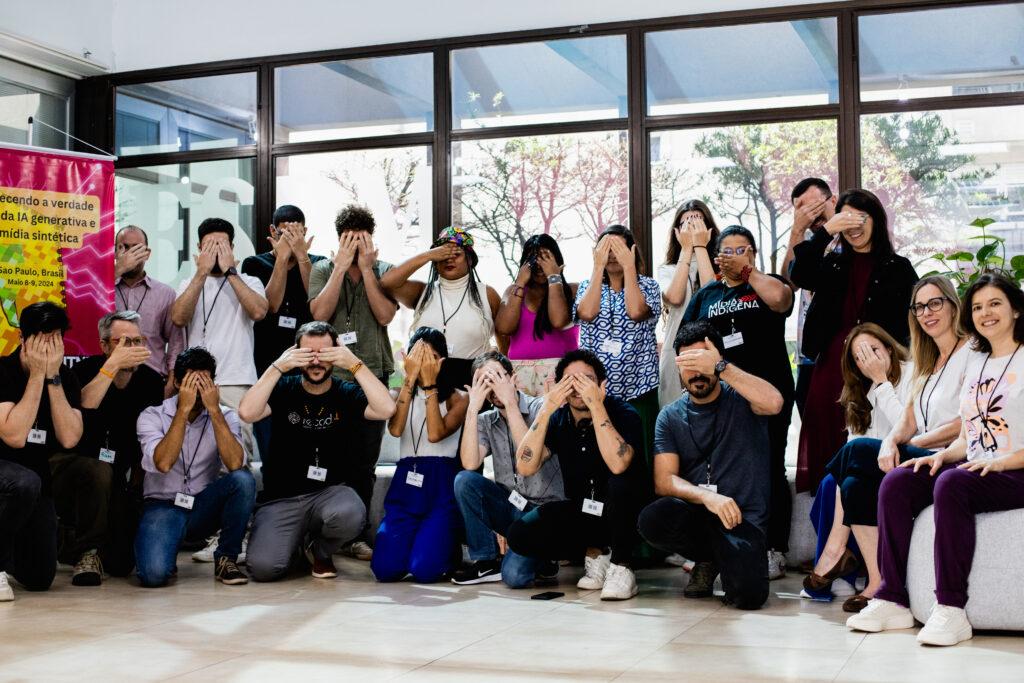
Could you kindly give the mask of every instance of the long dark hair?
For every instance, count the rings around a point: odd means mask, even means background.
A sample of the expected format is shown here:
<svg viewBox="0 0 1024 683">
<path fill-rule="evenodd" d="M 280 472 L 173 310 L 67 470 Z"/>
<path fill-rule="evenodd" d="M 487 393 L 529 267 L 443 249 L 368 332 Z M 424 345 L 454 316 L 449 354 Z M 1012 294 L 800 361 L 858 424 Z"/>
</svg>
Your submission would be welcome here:
<svg viewBox="0 0 1024 683">
<path fill-rule="evenodd" d="M 607 227 L 599 234 L 597 242 L 607 235 L 614 235 L 622 237 L 625 241 L 627 248 L 631 250 L 636 243 L 632 232 L 625 226 L 618 224 L 614 224 Z M 639 248 L 635 253 L 635 266 L 638 274 L 642 273 L 643 261 Z M 603 275 L 603 281 L 607 283 L 608 279 L 606 271 Z"/>
<path fill-rule="evenodd" d="M 895 387 L 902 379 L 902 363 L 908 359 L 908 351 L 882 328 L 878 324 L 867 322 L 853 328 L 846 338 L 841 363 L 841 371 L 843 383 L 839 402 L 844 411 L 847 427 L 855 434 L 865 434 L 872 424 L 872 408 L 867 396 L 872 384 L 871 380 L 862 374 L 854 358 L 853 342 L 859 335 L 866 334 L 876 338 L 890 353 L 890 365 L 886 373 L 886 379 Z"/>
<path fill-rule="evenodd" d="M 883 206 L 876 195 L 866 189 L 852 189 L 844 192 L 839 196 L 835 208 L 835 213 L 839 213 L 846 205 L 867 213 L 873 221 L 873 227 L 871 241 L 871 255 L 876 258 L 888 256 L 894 253 L 888 226 L 887 215 Z M 845 250 L 852 250 L 844 235 L 840 233 L 843 246 Z"/>
<path fill-rule="evenodd" d="M 441 364 L 443 371 L 445 360 L 449 356 L 446 337 L 440 330 L 427 326 L 421 326 L 414 331 L 407 344 L 406 353 L 410 352 L 418 341 L 423 341 L 431 347 L 442 359 Z M 438 381 L 438 401 L 446 401 L 455 390 L 449 381 L 445 381 L 448 377 L 447 373 L 439 372 Z M 414 384 L 413 394 L 420 388 Z"/>
<path fill-rule="evenodd" d="M 964 294 L 960 311 L 960 318 L 963 329 L 971 336 L 972 348 L 983 353 L 992 353 L 991 343 L 978 330 L 973 320 L 973 298 L 984 287 L 991 286 L 1001 290 L 1006 297 L 1013 313 L 1018 314 L 1013 327 L 1013 339 L 1018 343 L 1024 343 L 1024 291 L 1012 280 L 1002 273 L 996 272 L 986 272 L 981 275 L 968 288 Z"/>
<path fill-rule="evenodd" d="M 556 240 L 548 234 L 536 234 L 527 239 L 523 246 L 519 264 L 520 268 L 528 263 L 536 268 L 536 259 L 540 250 L 545 249 L 551 252 L 559 266 L 564 266 L 564 259 Z M 554 331 L 548 312 L 549 287 L 545 286 L 543 290 L 543 296 L 540 307 L 535 315 L 533 335 L 534 339 L 539 340 L 547 333 Z M 573 299 L 571 287 L 563 278 L 561 285 L 565 299 L 571 307 Z M 526 286 L 530 287 L 532 283 L 532 279 Z"/>
<path fill-rule="evenodd" d="M 665 264 L 676 264 L 681 254 L 681 247 L 673 232 L 679 227 L 683 215 L 689 212 L 696 211 L 702 215 L 705 224 L 710 230 L 711 234 L 707 247 L 708 255 L 716 272 L 718 268 L 714 260 L 717 255 L 719 236 L 720 232 L 707 204 L 699 199 L 691 199 L 680 205 L 674 215 L 671 223 L 665 260 Z"/>
</svg>

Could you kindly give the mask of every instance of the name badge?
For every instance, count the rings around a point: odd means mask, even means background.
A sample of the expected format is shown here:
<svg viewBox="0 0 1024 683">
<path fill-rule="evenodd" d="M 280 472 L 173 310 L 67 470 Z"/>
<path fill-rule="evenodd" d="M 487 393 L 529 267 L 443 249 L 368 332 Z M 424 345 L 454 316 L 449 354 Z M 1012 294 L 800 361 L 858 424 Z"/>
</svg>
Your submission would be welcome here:
<svg viewBox="0 0 1024 683">
<path fill-rule="evenodd" d="M 414 472 L 408 472 L 406 478 L 406 483 L 412 486 L 419 488 L 423 486 L 424 479 L 424 475 Z"/>
<path fill-rule="evenodd" d="M 278 323 L 279 327 L 291 329 L 296 329 L 297 320 L 295 317 L 279 316 Z"/>
<path fill-rule="evenodd" d="M 307 478 L 313 480 L 322 482 L 326 480 L 327 473 L 327 469 L 311 465 L 308 467 Z"/>
<path fill-rule="evenodd" d="M 47 439 L 47 431 L 38 429 L 30 429 L 28 434 L 27 441 L 28 443 L 37 444 L 45 444 Z"/>
<path fill-rule="evenodd" d="M 339 335 L 339 339 L 343 344 L 348 345 L 357 343 L 358 337 L 356 332 L 346 332 Z"/>
<path fill-rule="evenodd" d="M 584 513 L 600 517 L 603 513 L 604 502 L 602 502 L 591 499 L 584 499 L 582 509 Z"/>
<path fill-rule="evenodd" d="M 729 349 L 743 344 L 743 336 L 741 332 L 735 332 L 737 333 L 730 334 L 723 337 L 724 348 Z"/>
<path fill-rule="evenodd" d="M 605 339 L 600 346 L 600 350 L 611 355 L 616 356 L 622 354 L 623 342 L 609 339 Z"/>
<path fill-rule="evenodd" d="M 110 464 L 114 464 L 116 455 L 115 451 L 107 448 L 99 448 L 99 454 L 98 459 L 102 462 Z"/>
<path fill-rule="evenodd" d="M 517 492 L 518 491 L 513 490 L 510 494 L 508 500 L 515 508 L 521 511 L 524 510 L 528 502 L 526 498 Z"/>
<path fill-rule="evenodd" d="M 182 492 L 178 492 L 175 497 L 174 505 L 188 510 L 192 510 L 194 503 L 194 496 Z"/>
<path fill-rule="evenodd" d="M 699 487 L 700 488 L 707 490 L 713 493 L 717 493 L 718 489 L 717 485 L 713 484 L 700 484 Z"/>
</svg>

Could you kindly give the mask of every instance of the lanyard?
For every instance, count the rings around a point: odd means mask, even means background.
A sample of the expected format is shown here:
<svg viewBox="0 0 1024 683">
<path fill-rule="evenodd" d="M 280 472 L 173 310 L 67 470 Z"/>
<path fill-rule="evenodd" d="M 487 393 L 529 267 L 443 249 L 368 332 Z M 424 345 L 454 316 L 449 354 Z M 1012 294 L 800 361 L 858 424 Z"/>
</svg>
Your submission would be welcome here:
<svg viewBox="0 0 1024 683">
<path fill-rule="evenodd" d="M 137 307 L 133 308 L 131 306 L 128 298 L 125 294 L 120 285 L 117 285 L 116 289 L 123 303 L 126 310 L 133 310 L 138 313 L 141 312 L 144 301 L 148 295 L 149 289 L 148 284 L 145 288 L 144 293 Z"/>
<path fill-rule="evenodd" d="M 711 461 L 712 451 L 717 441 L 718 410 L 714 409 L 714 414 L 711 431 L 711 438 L 707 448 L 703 447 L 697 440 L 690 421 L 691 411 L 687 408 L 687 418 L 686 422 L 690 438 L 695 447 L 702 459 L 706 461 L 707 484 L 711 484 Z M 688 407 L 690 404 L 689 395 L 686 400 Z"/>
<path fill-rule="evenodd" d="M 356 284 L 351 282 L 346 273 L 345 278 L 346 291 L 344 292 L 346 312 L 346 330 L 351 332 L 351 316 L 357 299 Z M 347 289 L 351 289 L 351 298 L 349 295 Z"/>
<path fill-rule="evenodd" d="M 932 388 L 928 395 L 926 400 L 924 395 L 932 376 L 927 377 L 919 398 L 919 407 L 922 413 L 924 424 L 921 432 L 928 432 L 928 420 L 932 396 L 940 383 L 943 375 L 950 362 L 955 351 L 955 349 L 950 354 L 940 371 Z"/>
<path fill-rule="evenodd" d="M 977 385 L 975 391 L 975 400 L 976 406 L 980 420 L 981 428 L 988 432 L 991 438 L 992 448 L 987 448 L 982 444 L 983 450 L 996 450 L 996 437 L 989 425 L 989 417 L 995 396 L 995 392 L 1001 382 L 1005 376 L 1014 358 L 1021 347 L 1022 346 L 1018 343 L 998 378 L 993 385 L 984 411 L 982 410 L 979 399 L 984 371 L 988 361 L 991 357 L 991 351 L 986 357 L 978 377 Z"/>
<path fill-rule="evenodd" d="M 208 322 L 212 316 L 217 301 L 227 281 L 227 276 L 224 276 L 218 289 L 208 312 L 207 311 L 205 297 L 205 281 L 202 293 L 203 321 L 203 328 L 204 340 L 205 342 L 206 332 Z"/>
<path fill-rule="evenodd" d="M 414 457 L 418 455 L 419 446 L 422 441 L 422 437 L 426 422 L 426 399 L 424 399 L 424 410 L 425 412 L 423 421 L 419 428 L 418 437 L 413 425 L 415 421 L 413 417 L 416 400 L 410 400 L 408 423 L 409 422 L 410 437 L 413 443 L 413 453 Z M 413 471 L 416 471 L 415 459 L 413 462 Z"/>
<path fill-rule="evenodd" d="M 207 414 L 207 418 L 200 432 L 198 440 L 193 450 L 191 459 L 186 464 L 185 455 L 184 438 L 180 455 L 184 474 L 184 486 L 186 495 L 190 493 L 189 484 L 191 476 L 191 469 L 197 457 L 198 451 L 201 446 L 206 430 L 210 423 L 210 418 Z"/>
<path fill-rule="evenodd" d="M 517 492 L 520 490 L 520 476 L 517 470 L 516 455 L 516 448 L 512 437 L 510 425 L 506 419 L 505 423 L 506 431 L 506 435 L 508 440 L 510 457 L 513 476 L 513 483 L 514 487 Z M 518 405 L 514 408 L 518 411 Z M 505 410 L 509 410 L 507 406 Z"/>
<path fill-rule="evenodd" d="M 457 306 L 450 316 L 446 315 L 444 307 L 444 293 L 443 289 L 438 292 L 443 322 L 443 333 L 447 334 L 446 330 L 448 322 L 452 320 L 457 314 L 463 305 L 465 301 L 471 283 L 467 281 L 467 283 L 460 300 Z"/>
</svg>

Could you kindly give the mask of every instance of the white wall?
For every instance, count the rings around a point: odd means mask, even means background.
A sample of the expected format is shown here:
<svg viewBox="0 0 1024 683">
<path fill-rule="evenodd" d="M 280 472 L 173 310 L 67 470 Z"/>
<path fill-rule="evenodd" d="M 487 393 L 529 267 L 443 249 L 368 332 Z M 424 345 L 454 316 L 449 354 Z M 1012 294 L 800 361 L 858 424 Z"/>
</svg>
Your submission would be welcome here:
<svg viewBox="0 0 1024 683">
<path fill-rule="evenodd" d="M 114 58 L 113 15 L 114 0 L 0 0 L 0 32 L 12 34 L 79 57 L 86 51 L 92 52 L 89 60 L 103 66 L 112 66 Z"/>
</svg>

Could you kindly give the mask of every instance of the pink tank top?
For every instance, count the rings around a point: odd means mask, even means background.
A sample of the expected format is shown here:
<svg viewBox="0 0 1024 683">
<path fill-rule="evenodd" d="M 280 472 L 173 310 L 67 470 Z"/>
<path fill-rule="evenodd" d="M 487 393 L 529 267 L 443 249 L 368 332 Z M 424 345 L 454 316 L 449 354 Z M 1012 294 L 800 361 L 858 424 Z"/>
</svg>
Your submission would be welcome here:
<svg viewBox="0 0 1024 683">
<path fill-rule="evenodd" d="M 524 302 L 521 309 L 521 315 L 517 331 L 510 337 L 509 356 L 510 360 L 534 360 L 556 358 L 560 358 L 568 352 L 577 349 L 579 345 L 578 338 L 579 328 L 575 325 L 565 329 L 548 332 L 540 339 L 534 338 L 534 323 L 537 315 L 529 309 Z"/>
</svg>

